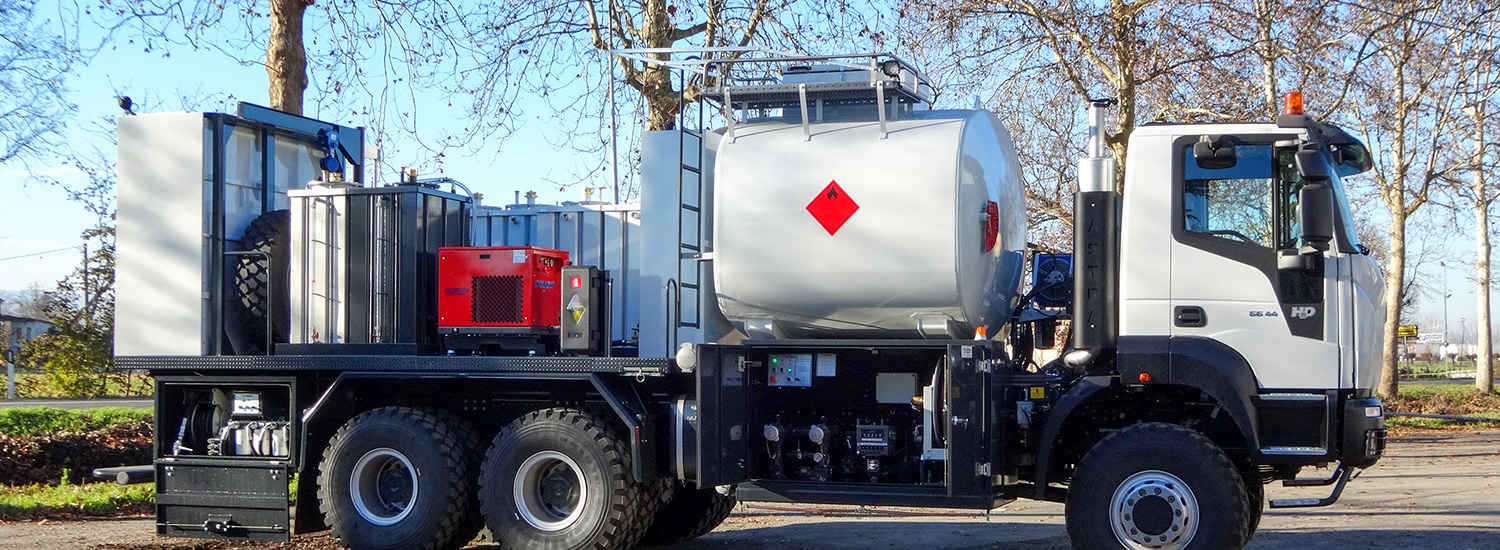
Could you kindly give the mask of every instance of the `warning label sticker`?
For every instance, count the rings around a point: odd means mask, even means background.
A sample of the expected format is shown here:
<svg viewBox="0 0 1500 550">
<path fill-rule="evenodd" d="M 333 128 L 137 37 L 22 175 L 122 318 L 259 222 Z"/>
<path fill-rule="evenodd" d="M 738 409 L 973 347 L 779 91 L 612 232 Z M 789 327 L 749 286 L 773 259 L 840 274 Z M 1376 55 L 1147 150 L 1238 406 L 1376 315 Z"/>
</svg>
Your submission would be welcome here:
<svg viewBox="0 0 1500 550">
<path fill-rule="evenodd" d="M 830 182 L 805 208 L 821 226 L 831 235 L 836 234 L 854 214 L 860 207 L 835 180 Z"/>
</svg>

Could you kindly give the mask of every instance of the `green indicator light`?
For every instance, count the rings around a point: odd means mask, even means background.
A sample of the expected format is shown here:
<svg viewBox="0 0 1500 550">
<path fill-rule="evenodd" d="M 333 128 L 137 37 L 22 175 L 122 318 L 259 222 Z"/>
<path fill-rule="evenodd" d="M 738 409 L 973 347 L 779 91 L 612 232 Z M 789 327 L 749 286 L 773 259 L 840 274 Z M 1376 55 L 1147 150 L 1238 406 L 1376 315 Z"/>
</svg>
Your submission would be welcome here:
<svg viewBox="0 0 1500 550">
<path fill-rule="evenodd" d="M 772 361 L 772 363 L 779 363 L 779 359 L 773 358 Z"/>
</svg>

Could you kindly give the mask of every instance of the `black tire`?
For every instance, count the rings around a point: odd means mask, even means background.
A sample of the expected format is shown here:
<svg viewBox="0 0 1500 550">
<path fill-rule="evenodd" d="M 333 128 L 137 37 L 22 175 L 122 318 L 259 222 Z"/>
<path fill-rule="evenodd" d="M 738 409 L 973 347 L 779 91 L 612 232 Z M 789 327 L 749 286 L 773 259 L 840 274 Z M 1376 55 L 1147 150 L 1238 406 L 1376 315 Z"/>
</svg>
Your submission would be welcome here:
<svg viewBox="0 0 1500 550">
<path fill-rule="evenodd" d="M 1075 548 L 1096 549 L 1132 547 L 1232 550 L 1243 548 L 1247 541 L 1249 508 L 1245 484 L 1231 460 L 1211 441 L 1196 432 L 1177 425 L 1152 423 L 1131 426 L 1110 435 L 1094 446 L 1078 464 L 1066 501 L 1066 528 Z"/>
<path fill-rule="evenodd" d="M 480 503 L 485 522 L 500 547 L 509 550 L 614 550 L 631 548 L 644 532 L 661 497 L 649 495 L 632 477 L 628 444 L 603 420 L 585 412 L 561 407 L 528 413 L 501 430 L 488 450 L 480 473 Z"/>
<path fill-rule="evenodd" d="M 241 310 L 240 323 L 249 347 L 246 353 L 264 353 L 266 338 L 266 316 L 271 315 L 272 343 L 285 343 L 289 341 L 290 282 L 289 278 L 290 248 L 290 210 L 276 210 L 261 215 L 250 223 L 240 240 L 242 250 L 263 252 L 269 255 L 269 263 L 261 256 L 240 256 L 237 262 L 233 287 Z"/>
<path fill-rule="evenodd" d="M 713 488 L 695 489 L 677 488 L 663 506 L 658 510 L 650 527 L 640 541 L 640 545 L 669 545 L 697 538 L 712 531 L 731 514 L 737 501 L 734 496 L 722 494 Z"/>
<path fill-rule="evenodd" d="M 476 540 L 484 526 L 484 521 L 479 508 L 477 486 L 477 476 L 483 461 L 486 441 L 478 430 L 464 418 L 443 409 L 429 409 L 455 431 L 463 454 L 469 461 L 470 474 L 465 483 L 471 488 L 467 516 L 454 537 L 455 547 L 462 547 L 468 542 Z"/>
<path fill-rule="evenodd" d="M 412 549 L 437 550 L 459 547 L 470 539 L 457 540 L 471 509 L 473 485 L 472 458 L 464 454 L 463 436 L 444 419 L 443 413 L 405 407 L 387 407 L 364 412 L 344 424 L 332 438 L 320 464 L 318 498 L 327 524 L 343 546 L 357 550 Z"/>
<path fill-rule="evenodd" d="M 1247 497 L 1247 508 L 1249 516 L 1246 539 L 1247 543 L 1254 535 L 1261 520 L 1265 505 L 1264 486 L 1258 478 L 1247 474 L 1245 482 Z"/>
</svg>

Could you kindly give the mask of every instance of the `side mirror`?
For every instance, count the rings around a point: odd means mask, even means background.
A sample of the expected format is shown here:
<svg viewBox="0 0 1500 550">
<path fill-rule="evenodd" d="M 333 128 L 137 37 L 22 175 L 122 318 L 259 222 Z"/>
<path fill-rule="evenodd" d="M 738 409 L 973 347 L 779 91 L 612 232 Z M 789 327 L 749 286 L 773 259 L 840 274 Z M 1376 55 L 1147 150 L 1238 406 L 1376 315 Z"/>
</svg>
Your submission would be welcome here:
<svg viewBox="0 0 1500 550">
<path fill-rule="evenodd" d="M 1323 181 L 1312 180 L 1304 173 L 1304 178 L 1309 180 L 1308 184 L 1303 186 L 1299 192 L 1298 222 L 1303 242 L 1318 250 L 1327 250 L 1329 242 L 1333 239 L 1334 221 L 1334 195 L 1331 187 L 1322 181 L 1327 182 L 1326 165 L 1320 162 L 1319 166 L 1325 166 Z M 1302 165 L 1302 153 L 1298 152 L 1298 164 Z"/>
</svg>

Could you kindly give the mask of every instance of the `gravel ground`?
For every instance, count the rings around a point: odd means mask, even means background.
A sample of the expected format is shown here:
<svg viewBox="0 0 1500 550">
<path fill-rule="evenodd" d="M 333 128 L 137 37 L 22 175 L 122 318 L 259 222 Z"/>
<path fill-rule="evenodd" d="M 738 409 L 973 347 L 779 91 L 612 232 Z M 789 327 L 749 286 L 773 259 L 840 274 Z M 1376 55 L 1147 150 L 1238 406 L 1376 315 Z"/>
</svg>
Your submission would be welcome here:
<svg viewBox="0 0 1500 550">
<path fill-rule="evenodd" d="M 1392 438 L 1386 458 L 1348 485 L 1338 505 L 1322 509 L 1268 510 L 1250 549 L 1295 548 L 1343 549 L 1440 547 L 1444 550 L 1500 549 L 1500 429 L 1463 432 L 1421 432 Z M 898 548 L 922 548 L 932 550 L 1008 549 L 1047 550 L 1068 548 L 1060 504 L 1022 500 L 986 514 L 932 509 L 743 503 L 719 530 L 694 541 L 675 546 L 670 550 L 740 548 L 844 550 Z M 71 522 L 0 523 L 0 550 L 44 548 L 66 550 L 330 550 L 338 546 L 326 535 L 300 537 L 287 544 L 238 544 L 177 539 L 155 539 L 149 517 Z M 1268 486 L 1268 498 L 1324 496 L 1326 488 L 1288 489 Z"/>
</svg>

